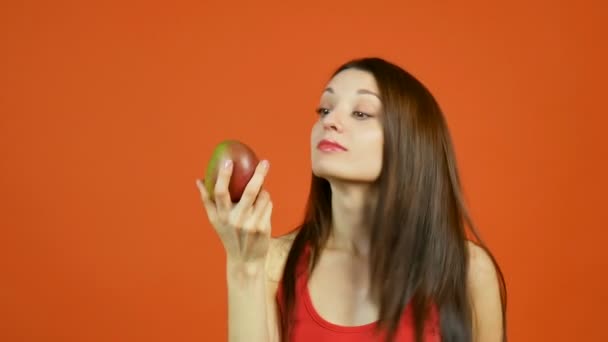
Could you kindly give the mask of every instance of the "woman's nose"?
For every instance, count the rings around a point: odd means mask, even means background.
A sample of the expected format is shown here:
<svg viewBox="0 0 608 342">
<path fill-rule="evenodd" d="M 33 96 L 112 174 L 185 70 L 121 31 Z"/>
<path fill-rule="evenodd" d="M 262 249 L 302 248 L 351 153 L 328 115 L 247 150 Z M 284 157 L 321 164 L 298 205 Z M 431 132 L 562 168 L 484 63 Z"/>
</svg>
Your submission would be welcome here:
<svg viewBox="0 0 608 342">
<path fill-rule="evenodd" d="M 342 129 L 342 121 L 341 123 L 340 113 L 334 110 L 329 113 L 323 117 L 323 128 L 327 130 L 332 130 L 341 131 Z"/>
</svg>

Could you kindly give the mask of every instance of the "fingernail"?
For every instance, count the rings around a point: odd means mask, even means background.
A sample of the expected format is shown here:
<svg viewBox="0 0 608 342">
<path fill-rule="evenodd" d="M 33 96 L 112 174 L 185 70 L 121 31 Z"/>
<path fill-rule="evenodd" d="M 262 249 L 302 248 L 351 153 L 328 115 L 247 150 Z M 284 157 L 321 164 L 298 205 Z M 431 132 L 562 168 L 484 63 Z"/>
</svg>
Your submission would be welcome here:
<svg viewBox="0 0 608 342">
<path fill-rule="evenodd" d="M 229 168 L 232 164 L 232 160 L 228 159 L 230 160 L 226 160 L 224 164 L 225 169 L 226 168 Z"/>
<path fill-rule="evenodd" d="M 262 168 L 264 169 L 268 169 L 269 166 L 269 162 L 267 160 L 263 160 L 261 163 Z"/>
</svg>

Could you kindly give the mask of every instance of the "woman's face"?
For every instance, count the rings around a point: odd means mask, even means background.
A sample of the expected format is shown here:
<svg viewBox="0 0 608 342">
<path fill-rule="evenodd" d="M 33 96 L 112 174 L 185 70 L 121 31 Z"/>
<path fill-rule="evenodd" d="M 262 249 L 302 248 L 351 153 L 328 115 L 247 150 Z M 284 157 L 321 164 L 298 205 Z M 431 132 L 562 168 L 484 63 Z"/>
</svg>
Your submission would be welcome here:
<svg viewBox="0 0 608 342">
<path fill-rule="evenodd" d="M 382 163 L 383 133 L 380 118 L 382 107 L 380 96 L 375 79 L 371 73 L 354 69 L 348 69 L 341 72 L 331 79 L 321 97 L 318 112 L 319 117 L 317 122 L 313 125 L 311 133 L 311 158 L 313 172 L 316 176 L 330 180 L 335 179 L 352 182 L 374 182 L 380 174 Z M 339 144 L 342 148 L 334 146 L 331 142 Z"/>
</svg>

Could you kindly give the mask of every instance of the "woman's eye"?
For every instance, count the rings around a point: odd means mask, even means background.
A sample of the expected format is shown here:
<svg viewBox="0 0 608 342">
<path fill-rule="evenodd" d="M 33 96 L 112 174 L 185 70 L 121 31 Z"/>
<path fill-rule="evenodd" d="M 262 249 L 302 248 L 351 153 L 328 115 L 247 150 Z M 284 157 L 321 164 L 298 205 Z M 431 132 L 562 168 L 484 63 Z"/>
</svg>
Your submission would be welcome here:
<svg viewBox="0 0 608 342">
<path fill-rule="evenodd" d="M 367 118 L 372 116 L 369 114 L 357 111 L 353 112 L 353 114 L 356 118 L 361 119 Z"/>
<path fill-rule="evenodd" d="M 316 113 L 322 116 L 324 116 L 328 114 L 329 114 L 329 109 L 321 107 L 316 110 Z"/>
<path fill-rule="evenodd" d="M 366 113 L 358 111 L 356 111 L 351 114 L 357 119 L 365 119 L 370 117 L 373 116 Z M 327 115 L 330 113 L 330 109 L 329 109 L 322 107 L 318 107 L 320 108 L 316 109 L 316 113 L 322 117 Z"/>
</svg>

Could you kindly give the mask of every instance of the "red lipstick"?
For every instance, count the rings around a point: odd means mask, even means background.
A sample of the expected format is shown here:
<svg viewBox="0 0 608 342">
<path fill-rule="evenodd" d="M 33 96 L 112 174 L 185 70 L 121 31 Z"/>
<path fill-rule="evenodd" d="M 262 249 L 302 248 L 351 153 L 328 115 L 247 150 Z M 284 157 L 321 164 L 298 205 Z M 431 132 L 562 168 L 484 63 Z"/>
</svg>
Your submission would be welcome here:
<svg viewBox="0 0 608 342">
<path fill-rule="evenodd" d="M 322 151 L 326 152 L 339 151 L 347 151 L 347 149 L 338 143 L 334 141 L 323 139 L 318 143 L 317 148 Z"/>
</svg>

